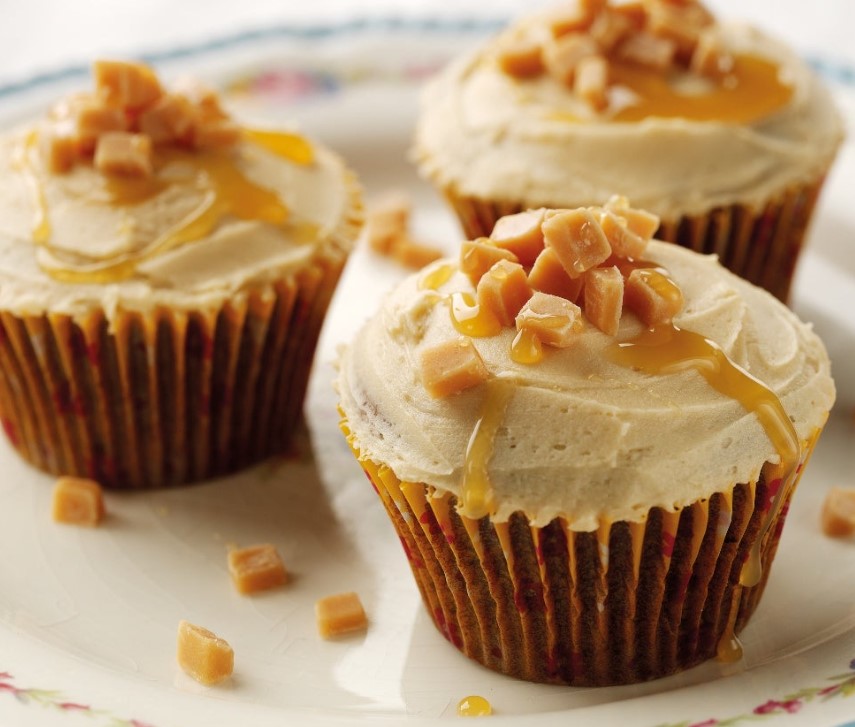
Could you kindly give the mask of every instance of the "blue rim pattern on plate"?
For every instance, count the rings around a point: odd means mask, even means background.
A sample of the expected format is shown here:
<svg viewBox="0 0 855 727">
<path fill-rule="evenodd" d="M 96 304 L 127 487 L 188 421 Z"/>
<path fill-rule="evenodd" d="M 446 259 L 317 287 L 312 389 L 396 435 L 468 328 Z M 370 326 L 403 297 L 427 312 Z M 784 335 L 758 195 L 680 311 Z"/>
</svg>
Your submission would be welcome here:
<svg viewBox="0 0 855 727">
<path fill-rule="evenodd" d="M 486 34 L 498 31 L 508 23 L 508 17 L 439 18 L 435 17 L 409 18 L 397 16 L 374 17 L 364 16 L 341 22 L 303 25 L 284 24 L 238 32 L 164 50 L 140 53 L 137 57 L 143 61 L 154 64 L 183 59 L 271 40 L 288 39 L 305 41 L 329 39 L 337 36 L 370 33 L 412 32 L 446 34 Z M 50 71 L 38 73 L 22 80 L 0 84 L 0 100 L 53 83 L 87 75 L 90 67 L 84 64 L 73 64 Z M 855 88 L 855 66 L 845 61 L 816 56 L 807 58 L 810 65 L 828 81 Z"/>
<path fill-rule="evenodd" d="M 413 32 L 443 34 L 485 34 L 498 31 L 507 24 L 507 18 L 462 18 L 448 19 L 432 17 L 410 18 L 396 16 L 378 17 L 364 16 L 337 23 L 298 25 L 287 24 L 243 31 L 164 50 L 140 53 L 135 57 L 145 62 L 154 64 L 183 59 L 272 40 L 298 40 L 302 41 L 323 40 L 338 36 L 373 33 Z M 28 91 L 41 86 L 89 74 L 89 66 L 84 64 L 74 64 L 53 70 L 35 74 L 23 80 L 0 84 L 0 99 Z"/>
</svg>

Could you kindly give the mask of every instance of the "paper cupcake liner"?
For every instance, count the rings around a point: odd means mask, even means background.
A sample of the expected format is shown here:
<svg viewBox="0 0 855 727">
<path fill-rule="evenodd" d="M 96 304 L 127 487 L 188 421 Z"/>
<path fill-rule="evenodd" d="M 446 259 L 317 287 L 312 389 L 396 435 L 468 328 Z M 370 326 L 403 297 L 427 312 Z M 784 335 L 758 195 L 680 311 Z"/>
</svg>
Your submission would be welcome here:
<svg viewBox="0 0 855 727">
<path fill-rule="evenodd" d="M 779 509 L 770 504 L 778 480 L 739 484 L 675 512 L 652 508 L 644 522 L 613 522 L 591 532 L 574 532 L 561 517 L 542 527 L 533 527 L 523 513 L 516 513 L 505 523 L 493 523 L 488 516 L 474 521 L 458 514 L 454 495 L 440 495 L 426 484 L 401 482 L 388 467 L 363 458 L 354 450 L 395 526 L 425 604 L 438 630 L 465 655 L 496 671 L 527 680 L 579 686 L 601 686 L 633 683 L 669 675 L 715 657 L 747 623 L 763 592 L 786 517 L 793 484 Z M 758 552 L 763 576 L 753 588 L 740 585 L 740 575 L 754 545 L 765 530 Z"/>
<path fill-rule="evenodd" d="M 319 259 L 305 269 L 274 284 L 243 294 L 216 310 L 121 312 L 109 322 L 101 310 L 77 320 L 65 315 L 22 316 L 0 312 L 0 410 L 7 437 L 23 457 L 37 467 L 51 473 L 92 477 L 106 486 L 125 488 L 153 487 L 203 479 L 234 471 L 270 455 L 285 451 L 300 414 L 318 334 L 345 258 Z"/>
<path fill-rule="evenodd" d="M 783 302 L 787 302 L 796 266 L 819 193 L 824 182 L 824 176 L 811 183 L 790 187 L 760 208 L 738 204 L 716 208 L 704 214 L 663 220 L 655 236 L 705 254 L 716 254 L 723 265 L 739 276 L 767 290 Z M 518 203 L 490 201 L 457 195 L 452 189 L 445 189 L 445 196 L 460 221 L 466 235 L 471 239 L 489 235 L 496 221 L 502 216 L 522 211 L 528 207 Z"/>
<path fill-rule="evenodd" d="M 51 474 L 92 477 L 105 486 L 117 488 L 151 488 L 196 481 L 233 472 L 275 454 L 286 453 L 301 414 L 314 353 L 325 315 L 346 260 L 363 224 L 362 190 L 353 172 L 343 171 L 349 204 L 338 225 L 327 233 L 309 260 L 272 281 L 245 288 L 217 307 L 171 309 L 164 306 L 141 310 L 120 310 L 108 317 L 99 306 L 83 317 L 57 314 L 26 315 L 0 310 L 0 422 L 10 443 L 31 464 Z"/>
</svg>

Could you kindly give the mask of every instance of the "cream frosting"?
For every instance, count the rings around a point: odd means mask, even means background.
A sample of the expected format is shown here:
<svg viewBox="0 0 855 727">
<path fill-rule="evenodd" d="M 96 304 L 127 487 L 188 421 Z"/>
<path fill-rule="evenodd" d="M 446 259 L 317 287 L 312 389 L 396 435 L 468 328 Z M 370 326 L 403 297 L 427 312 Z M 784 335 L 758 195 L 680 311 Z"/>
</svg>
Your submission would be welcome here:
<svg viewBox="0 0 855 727">
<path fill-rule="evenodd" d="M 14 131 L 0 139 L 0 309 L 21 315 L 47 312 L 83 317 L 95 308 L 104 308 L 111 319 L 118 311 L 146 311 L 162 305 L 175 309 L 214 309 L 246 289 L 275 281 L 319 256 L 340 261 L 356 238 L 362 218 L 357 181 L 334 153 L 315 145 L 313 162 L 305 164 L 289 160 L 251 141 L 242 141 L 234 151 L 237 167 L 252 183 L 275 192 L 290 213 L 285 226 L 227 216 L 211 233 L 184 246 L 141 261 L 131 277 L 111 282 L 62 283 L 46 274 L 40 261 L 44 253 L 33 241 L 34 223 L 42 206 L 21 160 L 29 130 Z M 50 220 L 50 246 L 73 259 L 82 256 L 89 260 L 110 260 L 129 252 L 138 252 L 186 217 L 200 203 L 202 193 L 185 185 L 167 186 L 159 194 L 136 204 L 104 204 L 105 177 L 90 165 L 80 164 L 66 174 L 50 174 L 31 159 Z"/>
<path fill-rule="evenodd" d="M 721 25 L 727 48 L 777 62 L 782 79 L 794 88 L 789 104 L 770 116 L 748 124 L 652 117 L 636 122 L 616 122 L 597 115 L 563 85 L 546 74 L 534 80 L 516 80 L 501 71 L 493 57 L 500 38 L 451 64 L 426 88 L 413 153 L 423 172 L 440 186 L 460 196 L 533 206 L 573 207 L 599 203 L 613 194 L 622 194 L 666 220 L 734 203 L 761 205 L 790 186 L 816 180 L 830 164 L 842 137 L 843 127 L 830 96 L 810 68 L 787 47 L 752 28 L 740 25 Z M 517 35 L 540 21 L 536 16 L 506 31 Z M 617 87 L 610 89 L 613 103 L 619 105 L 628 90 Z M 698 83 L 697 79 L 683 78 L 683 82 Z"/>
<path fill-rule="evenodd" d="M 747 412 L 738 401 L 717 392 L 694 369 L 654 377 L 610 362 L 603 354 L 616 340 L 588 324 L 570 349 L 549 349 L 541 362 L 533 365 L 516 364 L 509 355 L 515 329 L 505 329 L 497 336 L 472 339 L 492 376 L 504 379 L 514 390 L 487 467 L 497 506 L 494 518 L 501 521 L 522 510 L 539 526 L 562 514 L 574 530 L 594 530 L 602 520 L 640 520 L 651 507 L 679 508 L 738 482 L 755 481 L 763 464 L 781 459 L 755 414 Z M 483 385 L 446 399 L 432 399 L 419 381 L 420 351 L 457 336 L 444 298 L 452 292 L 473 290 L 468 278 L 457 271 L 438 291 L 419 289 L 424 272 L 410 277 L 388 297 L 380 313 L 370 320 L 341 355 L 337 385 L 346 421 L 361 456 L 390 467 L 400 480 L 430 484 L 439 491 L 461 495 L 465 450 L 484 405 L 487 387 Z M 826 350 L 811 328 L 770 295 L 723 269 L 715 259 L 653 240 L 644 258 L 663 266 L 681 287 L 687 304 L 673 322 L 680 328 L 698 333 L 721 346 L 730 359 L 777 394 L 801 439 L 806 441 L 824 422 L 835 396 Z M 634 315 L 624 312 L 617 340 L 628 340 L 642 330 Z"/>
</svg>

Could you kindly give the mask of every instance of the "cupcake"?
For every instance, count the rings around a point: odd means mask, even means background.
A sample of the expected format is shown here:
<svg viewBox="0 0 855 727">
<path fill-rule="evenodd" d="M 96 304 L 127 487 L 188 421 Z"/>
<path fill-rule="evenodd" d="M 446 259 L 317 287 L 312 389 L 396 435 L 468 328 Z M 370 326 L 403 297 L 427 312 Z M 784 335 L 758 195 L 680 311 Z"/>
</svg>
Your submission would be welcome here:
<svg viewBox="0 0 855 727">
<path fill-rule="evenodd" d="M 842 124 L 828 93 L 805 63 L 786 46 L 755 29 L 741 25 L 721 24 L 698 1 L 651 0 L 622 4 L 579 0 L 557 10 L 523 19 L 473 53 L 449 65 L 427 88 L 413 151 L 421 172 L 446 196 L 469 237 L 487 236 L 500 216 L 536 207 L 571 207 L 598 204 L 613 194 L 624 194 L 662 219 L 657 237 L 705 253 L 716 254 L 727 268 L 786 301 L 797 261 L 820 189 L 842 138 Z"/>
<path fill-rule="evenodd" d="M 776 298 L 725 270 L 714 258 L 648 238 L 659 220 L 614 198 L 603 208 L 531 211 L 500 219 L 492 238 L 465 242 L 459 260 L 443 260 L 404 280 L 341 356 L 337 381 L 344 433 L 381 499 L 402 542 L 425 605 L 440 632 L 463 653 L 495 671 L 529 680 L 580 686 L 626 684 L 668 675 L 714 657 L 738 659 L 741 647 L 736 637 L 756 608 L 766 582 L 794 489 L 835 398 L 827 355 L 818 337 Z"/>
<path fill-rule="evenodd" d="M 8 440 L 27 461 L 51 474 L 89 476 L 110 487 L 138 488 L 175 484 L 227 473 L 284 450 L 299 418 L 317 337 L 340 272 L 361 226 L 360 194 L 355 179 L 336 155 L 294 133 L 244 128 L 226 114 L 214 93 L 190 82 L 167 91 L 147 66 L 104 60 L 94 65 L 95 91 L 73 95 L 54 106 L 43 120 L 7 133 L 0 141 L 0 412 Z"/>
</svg>

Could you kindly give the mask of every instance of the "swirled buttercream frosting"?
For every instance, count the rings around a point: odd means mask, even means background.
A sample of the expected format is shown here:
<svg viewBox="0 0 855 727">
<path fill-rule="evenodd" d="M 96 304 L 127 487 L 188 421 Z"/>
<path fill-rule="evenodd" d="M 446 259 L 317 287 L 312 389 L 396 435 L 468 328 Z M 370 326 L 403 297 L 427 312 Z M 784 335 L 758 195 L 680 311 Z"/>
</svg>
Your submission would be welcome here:
<svg viewBox="0 0 855 727">
<path fill-rule="evenodd" d="M 44 119 L 0 137 L 0 308 L 21 315 L 46 312 L 83 316 L 95 306 L 107 310 L 149 310 L 156 307 L 212 309 L 247 288 L 271 282 L 317 258 L 341 260 L 352 243 L 359 223 L 358 187 L 338 156 L 294 133 L 243 128 L 230 119 L 212 92 L 195 87 L 166 92 L 148 68 L 134 64 L 104 61 L 95 64 L 96 91 L 70 97 L 53 107 Z"/>
<path fill-rule="evenodd" d="M 540 526 L 560 514 L 575 530 L 592 530 L 604 521 L 641 520 L 651 507 L 679 508 L 736 484 L 757 480 L 764 463 L 779 464 L 783 452 L 762 420 L 763 405 L 750 409 L 725 386 L 715 386 L 716 372 L 696 366 L 675 367 L 666 373 L 652 373 L 643 363 L 629 364 L 615 355 L 616 347 L 643 339 L 646 327 L 633 312 L 624 311 L 614 337 L 585 322 L 565 348 L 549 347 L 535 364 L 520 362 L 513 356 L 514 327 L 469 338 L 489 375 L 489 381 L 437 399 L 422 384 L 422 352 L 460 336 L 449 307 L 455 293 L 475 295 L 473 281 L 446 260 L 406 279 L 341 354 L 337 388 L 354 447 L 365 457 L 388 466 L 401 481 L 420 482 L 462 498 L 467 455 L 477 425 L 485 419 L 485 408 L 500 409 L 491 422 L 491 452 L 485 464 L 494 502 L 493 518 L 500 521 L 521 510 Z M 776 299 L 723 269 L 715 259 L 653 240 L 644 253 L 645 261 L 666 271 L 682 292 L 683 304 L 672 326 L 722 352 L 707 364 L 737 367 L 743 382 L 778 399 L 798 439 L 805 442 L 822 426 L 835 397 L 826 350 L 812 330 Z"/>
<path fill-rule="evenodd" d="M 680 64 L 680 36 L 688 30 L 679 18 L 659 36 L 625 23 L 617 5 L 577 29 L 553 15 L 538 15 L 521 20 L 496 38 L 449 65 L 425 90 L 413 154 L 424 174 L 453 195 L 495 201 L 523 202 L 526 207 L 587 205 L 616 193 L 628 195 L 635 203 L 668 220 L 731 204 L 761 205 L 783 189 L 817 179 L 830 162 L 842 138 L 842 125 L 829 94 L 805 62 L 781 42 L 745 25 L 713 23 L 695 30 L 694 55 Z M 700 4 L 647 2 L 639 5 L 674 9 L 677 5 L 698 9 Z M 604 13 L 618 18 L 618 30 L 598 27 Z M 701 51 L 706 37 L 712 37 L 717 56 Z"/>
</svg>

